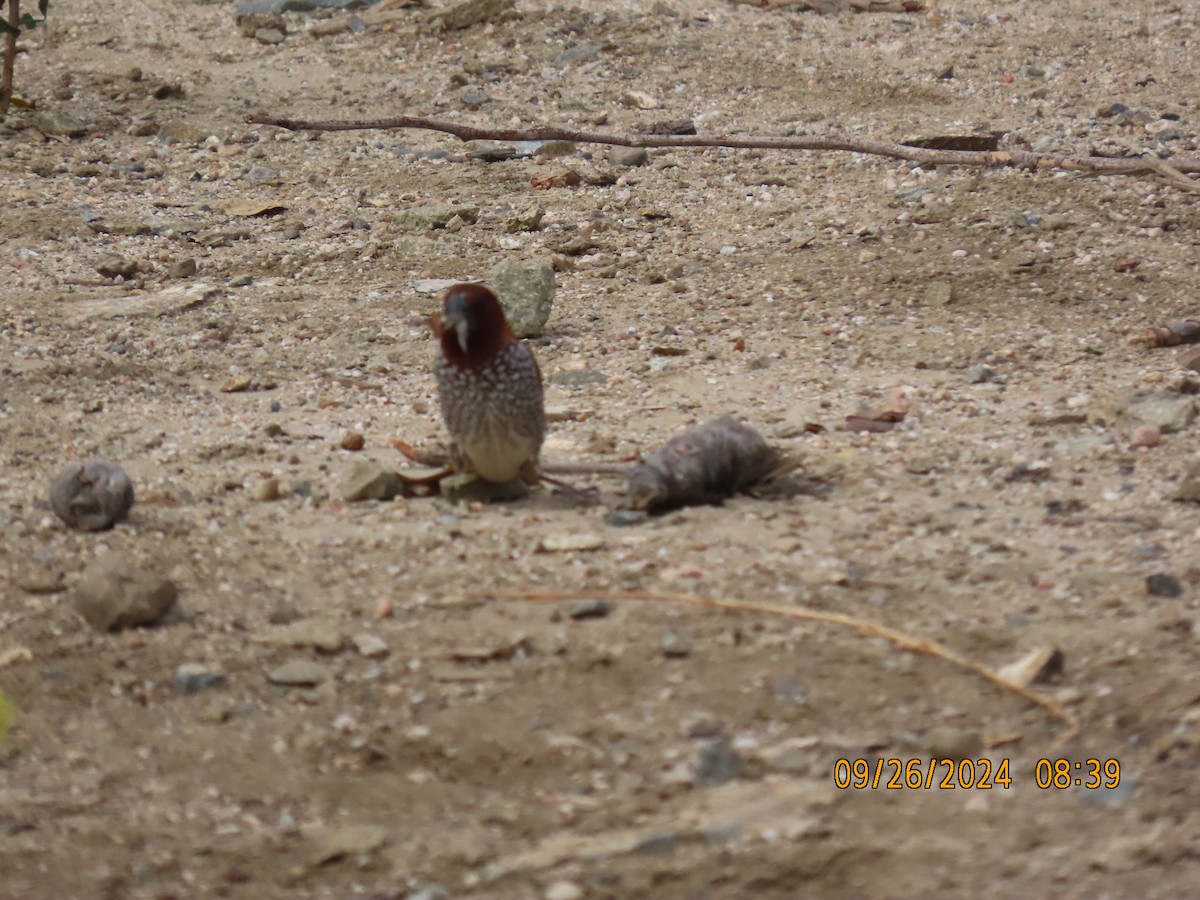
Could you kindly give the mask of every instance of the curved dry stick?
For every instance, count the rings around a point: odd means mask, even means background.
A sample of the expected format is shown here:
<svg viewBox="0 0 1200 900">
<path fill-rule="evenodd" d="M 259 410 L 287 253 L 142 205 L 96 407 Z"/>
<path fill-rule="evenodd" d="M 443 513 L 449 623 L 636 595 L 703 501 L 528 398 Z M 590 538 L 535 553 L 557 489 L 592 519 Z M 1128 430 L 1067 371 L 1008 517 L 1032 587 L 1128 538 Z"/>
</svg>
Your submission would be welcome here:
<svg viewBox="0 0 1200 900">
<path fill-rule="evenodd" d="M 470 598 L 540 602 L 558 602 L 572 600 L 595 599 L 617 602 L 635 601 L 678 603 L 700 608 L 771 614 L 795 619 L 822 622 L 851 628 L 866 636 L 882 638 L 903 649 L 942 659 L 969 671 L 1002 688 L 1018 695 L 1049 712 L 1064 723 L 1065 730 L 1050 748 L 1056 750 L 1077 736 L 1080 730 L 1079 719 L 1059 702 L 1039 692 L 1004 679 L 992 670 L 935 642 L 912 636 L 866 619 L 803 607 L 725 600 L 671 592 L 610 592 L 576 591 L 553 592 L 493 591 L 469 593 Z"/>
<path fill-rule="evenodd" d="M 1200 173 L 1200 158 L 1188 157 L 1166 161 L 1148 158 L 1117 158 L 1055 154 L 1020 150 L 992 151 L 963 151 L 927 149 L 884 140 L 857 140 L 842 138 L 798 138 L 763 136 L 695 135 L 629 135 L 589 132 L 550 126 L 539 126 L 526 129 L 483 128 L 419 117 L 399 117 L 357 120 L 299 120 L 252 114 L 245 117 L 246 123 L 275 126 L 289 130 L 321 131 L 421 129 L 446 133 L 465 141 L 542 141 L 553 140 L 647 148 L 682 147 L 726 147 L 730 148 L 853 152 L 905 160 L 931 165 L 953 165 L 987 167 L 1043 167 L 1114 174 L 1162 173 L 1164 168 L 1179 173 Z"/>
</svg>

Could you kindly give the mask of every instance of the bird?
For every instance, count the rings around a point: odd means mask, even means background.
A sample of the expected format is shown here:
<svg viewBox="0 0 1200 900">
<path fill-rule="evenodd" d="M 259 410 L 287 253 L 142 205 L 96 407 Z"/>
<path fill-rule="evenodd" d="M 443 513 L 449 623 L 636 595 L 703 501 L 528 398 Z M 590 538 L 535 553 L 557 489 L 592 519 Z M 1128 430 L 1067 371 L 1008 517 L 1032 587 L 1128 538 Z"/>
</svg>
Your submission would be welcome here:
<svg viewBox="0 0 1200 900">
<path fill-rule="evenodd" d="M 494 293 L 483 285 L 467 283 L 451 286 L 444 295 L 442 315 L 430 317 L 429 323 L 440 344 L 434 367 L 442 416 L 453 443 L 452 462 L 454 469 L 489 482 L 506 483 L 519 479 L 532 486 L 540 480 L 538 465 L 546 427 L 541 371 L 529 346 L 516 338 Z"/>
</svg>

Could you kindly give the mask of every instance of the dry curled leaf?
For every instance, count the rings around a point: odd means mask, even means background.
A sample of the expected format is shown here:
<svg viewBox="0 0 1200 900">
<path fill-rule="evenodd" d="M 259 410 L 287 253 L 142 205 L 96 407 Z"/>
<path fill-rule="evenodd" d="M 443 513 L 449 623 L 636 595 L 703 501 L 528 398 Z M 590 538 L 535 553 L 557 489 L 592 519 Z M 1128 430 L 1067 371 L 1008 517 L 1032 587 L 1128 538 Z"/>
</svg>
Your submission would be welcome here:
<svg viewBox="0 0 1200 900">
<path fill-rule="evenodd" d="M 775 471 L 782 462 L 779 452 L 751 427 L 731 416 L 725 417 L 690 428 L 668 442 L 633 468 L 628 475 L 628 497 L 633 508 L 657 511 L 683 506 L 718 502 L 757 484 Z"/>
<path fill-rule="evenodd" d="M 1200 343 L 1200 320 L 1189 319 L 1167 323 L 1166 325 L 1148 329 L 1130 340 L 1133 344 L 1144 344 L 1151 348 L 1159 348 L 1176 346 L 1184 344 Z"/>
</svg>

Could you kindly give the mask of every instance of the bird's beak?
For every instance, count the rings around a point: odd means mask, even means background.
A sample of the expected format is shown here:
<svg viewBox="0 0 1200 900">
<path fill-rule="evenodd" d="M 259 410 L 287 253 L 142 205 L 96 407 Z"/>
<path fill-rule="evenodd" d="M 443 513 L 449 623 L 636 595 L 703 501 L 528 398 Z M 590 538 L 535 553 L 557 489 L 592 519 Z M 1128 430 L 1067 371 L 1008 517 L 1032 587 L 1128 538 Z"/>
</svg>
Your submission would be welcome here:
<svg viewBox="0 0 1200 900">
<path fill-rule="evenodd" d="M 468 352 L 469 325 L 465 316 L 454 311 L 449 311 L 444 315 L 443 324 L 446 331 L 453 331 L 460 348 L 464 354 Z"/>
</svg>

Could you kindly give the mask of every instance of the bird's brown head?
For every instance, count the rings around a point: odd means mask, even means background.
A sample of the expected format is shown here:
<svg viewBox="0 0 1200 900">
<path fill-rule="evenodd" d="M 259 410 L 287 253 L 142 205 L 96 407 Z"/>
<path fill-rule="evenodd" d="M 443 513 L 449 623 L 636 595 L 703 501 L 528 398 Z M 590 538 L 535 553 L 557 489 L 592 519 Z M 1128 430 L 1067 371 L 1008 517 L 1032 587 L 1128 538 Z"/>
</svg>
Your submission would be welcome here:
<svg viewBox="0 0 1200 900">
<path fill-rule="evenodd" d="M 442 315 L 431 320 L 433 330 L 440 340 L 442 353 L 448 361 L 460 367 L 479 368 L 489 363 L 496 353 L 516 341 L 499 302 L 491 290 L 478 284 L 459 284 L 448 289 L 444 297 Z"/>
</svg>

